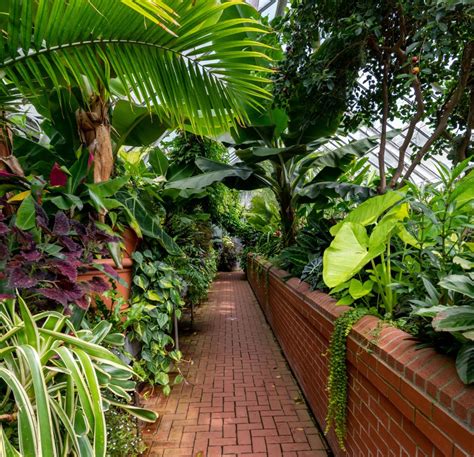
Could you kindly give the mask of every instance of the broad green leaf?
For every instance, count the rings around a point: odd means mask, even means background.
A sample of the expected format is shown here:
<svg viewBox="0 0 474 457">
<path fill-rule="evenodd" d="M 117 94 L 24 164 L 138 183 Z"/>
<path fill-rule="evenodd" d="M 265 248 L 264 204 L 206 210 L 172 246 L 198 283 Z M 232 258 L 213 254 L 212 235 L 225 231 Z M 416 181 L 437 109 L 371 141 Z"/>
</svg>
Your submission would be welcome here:
<svg viewBox="0 0 474 457">
<path fill-rule="evenodd" d="M 474 342 L 470 342 L 463 345 L 463 346 L 459 351 L 456 358 L 456 366 L 457 372 L 461 380 L 466 384 L 470 384 L 474 383 Z"/>
<path fill-rule="evenodd" d="M 123 176 L 121 177 L 115 178 L 107 181 L 93 184 L 87 184 L 87 186 L 93 193 L 97 195 L 101 198 L 106 198 L 114 196 L 120 189 L 130 181 L 130 176 Z"/>
<path fill-rule="evenodd" d="M 453 306 L 441 312 L 433 319 L 432 324 L 436 331 L 440 331 L 459 332 L 470 331 L 474 329 L 474 307 L 470 306 Z"/>
<path fill-rule="evenodd" d="M 33 456 L 40 455 L 41 450 L 38 446 L 38 437 L 37 433 L 38 429 L 38 424 L 36 423 L 34 410 L 32 405 L 24 388 L 16 377 L 8 370 L 2 366 L 0 366 L 0 377 L 12 391 L 18 410 L 18 432 L 20 448 L 20 453 L 25 456 Z"/>
<path fill-rule="evenodd" d="M 413 311 L 413 315 L 415 315 L 425 317 L 434 317 L 441 312 L 447 310 L 445 309 L 449 309 L 449 307 L 444 305 L 439 305 L 437 306 L 429 306 L 417 308 L 417 309 Z"/>
<path fill-rule="evenodd" d="M 166 185 L 166 189 L 195 189 L 199 190 L 207 187 L 217 182 L 221 182 L 225 179 L 231 177 L 236 177 L 240 178 L 242 174 L 240 171 L 229 166 L 229 168 L 216 171 L 207 172 L 181 180 L 173 181 L 169 181 Z M 252 171 L 248 171 L 247 177 L 251 175 Z"/>
<path fill-rule="evenodd" d="M 49 402 L 49 395 L 47 390 L 42 367 L 39 355 L 32 346 L 25 345 L 18 348 L 18 352 L 22 354 L 26 360 L 29 368 L 33 385 L 38 427 L 39 445 L 41 449 L 42 455 L 54 457 L 57 455 L 53 432 L 53 426 Z"/>
<path fill-rule="evenodd" d="M 158 216 L 152 214 L 136 196 L 132 196 L 128 194 L 120 194 L 119 197 L 124 205 L 129 209 L 137 221 L 143 234 L 146 236 L 156 239 L 169 254 L 177 256 L 182 254 L 182 251 L 176 243 L 166 232 L 161 226 L 161 222 Z"/>
<path fill-rule="evenodd" d="M 146 422 L 153 423 L 158 419 L 158 414 L 153 411 L 141 408 L 135 406 L 127 405 L 109 400 L 112 405 L 119 407 L 141 420 Z"/>
<path fill-rule="evenodd" d="M 350 222 L 345 222 L 341 227 L 336 236 L 329 247 L 325 250 L 323 258 L 323 279 L 327 286 L 331 288 L 336 286 L 350 279 L 358 270 L 360 265 L 368 255 L 368 238 L 363 227 L 361 225 Z"/>
<path fill-rule="evenodd" d="M 239 150 L 235 153 L 244 163 L 256 163 L 268 160 L 279 162 L 281 157 L 284 162 L 285 162 L 291 158 L 300 156 L 306 153 L 306 145 L 298 145 L 285 148 L 254 147 Z"/>
<path fill-rule="evenodd" d="M 446 289 L 466 295 L 471 298 L 474 298 L 474 280 L 470 276 L 466 275 L 450 275 L 443 278 L 439 283 L 440 286 Z"/>
<path fill-rule="evenodd" d="M 345 222 L 341 226 L 330 246 L 325 251 L 323 257 L 323 279 L 327 286 L 331 288 L 335 287 L 349 280 L 365 266 L 369 262 L 383 252 L 385 245 L 381 244 L 374 244 L 370 245 L 365 228 L 362 225 L 351 222 Z"/>
<path fill-rule="evenodd" d="M 157 148 L 153 148 L 150 152 L 148 157 L 150 164 L 157 176 L 166 176 L 169 165 L 169 162 L 167 158 L 161 150 Z"/>
<path fill-rule="evenodd" d="M 148 300 L 160 302 L 160 303 L 164 301 L 164 298 L 162 294 L 157 292 L 157 291 L 150 290 L 146 292 L 145 296 Z"/>
<path fill-rule="evenodd" d="M 419 249 L 420 248 L 420 244 L 416 238 L 409 232 L 403 224 L 398 225 L 397 233 L 398 237 L 405 243 Z"/>
<path fill-rule="evenodd" d="M 146 291 L 149 285 L 149 281 L 148 278 L 145 277 L 137 274 L 135 274 L 133 280 L 134 284 L 141 288 L 142 290 Z"/>
<path fill-rule="evenodd" d="M 151 112 L 144 106 L 131 105 L 127 100 L 118 100 L 114 107 L 112 119 L 113 133 L 117 136 L 116 141 L 119 146 L 125 145 L 139 147 L 147 146 L 158 140 L 169 127 L 167 122 L 163 122 L 164 118 L 163 114 Z"/>
<path fill-rule="evenodd" d="M 353 297 L 349 295 L 345 295 L 345 296 L 338 300 L 336 304 L 340 306 L 349 306 L 353 304 L 355 300 L 354 299 Z"/>
<path fill-rule="evenodd" d="M 463 178 L 457 183 L 455 188 L 450 197 L 450 201 L 455 201 L 456 205 L 458 208 L 462 206 L 466 203 L 474 201 L 474 169 L 468 175 Z"/>
<path fill-rule="evenodd" d="M 19 229 L 27 231 L 35 227 L 36 225 L 36 211 L 34 197 L 30 195 L 24 199 L 18 209 L 16 216 L 16 220 L 15 224 Z"/>
<path fill-rule="evenodd" d="M 351 211 L 347 217 L 340 223 L 331 228 L 330 232 L 333 236 L 337 234 L 343 224 L 347 222 L 351 222 L 366 226 L 370 225 L 376 222 L 383 213 L 397 203 L 402 200 L 403 195 L 397 192 L 387 192 L 385 194 L 373 197 L 359 205 L 358 207 Z"/>
<path fill-rule="evenodd" d="M 398 227 L 399 221 L 395 218 L 391 217 L 382 219 L 375 227 L 372 232 L 369 239 L 369 248 L 376 250 L 384 250 L 386 246 L 388 240 L 394 231 Z"/>
<path fill-rule="evenodd" d="M 370 280 L 368 280 L 363 283 L 357 279 L 353 278 L 350 282 L 349 288 L 349 292 L 352 297 L 356 300 L 365 296 L 369 294 L 372 290 L 373 286 L 373 282 Z"/>
<path fill-rule="evenodd" d="M 84 149 L 80 148 L 78 154 L 79 160 L 76 160 L 69 170 L 69 177 L 67 183 L 67 188 L 68 194 L 76 195 L 77 191 L 79 187 L 84 181 L 89 173 L 90 169 L 89 164 L 90 154 L 88 150 L 84 148 Z"/>
</svg>

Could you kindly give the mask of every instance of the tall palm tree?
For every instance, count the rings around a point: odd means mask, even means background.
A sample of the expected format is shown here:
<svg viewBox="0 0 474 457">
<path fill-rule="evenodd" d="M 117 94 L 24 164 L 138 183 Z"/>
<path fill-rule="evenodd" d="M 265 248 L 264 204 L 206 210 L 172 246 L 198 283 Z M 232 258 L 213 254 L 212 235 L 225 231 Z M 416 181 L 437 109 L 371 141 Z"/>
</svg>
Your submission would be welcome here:
<svg viewBox="0 0 474 457">
<path fill-rule="evenodd" d="M 264 86 L 269 82 L 261 73 L 268 71 L 264 62 L 270 60 L 265 53 L 269 47 L 250 37 L 267 31 L 258 21 L 252 8 L 241 1 L 196 0 L 7 0 L 0 7 L 0 79 L 0 94 L 8 92 L 7 83 L 13 83 L 27 97 L 39 96 L 51 87 L 71 90 L 79 86 L 84 102 L 84 109 L 78 110 L 77 119 L 81 139 L 95 154 L 95 181 L 103 181 L 110 177 L 113 161 L 108 111 L 111 83 L 117 78 L 126 89 L 129 100 L 146 105 L 150 111 L 156 110 L 164 114 L 174 127 L 186 127 L 200 134 L 214 134 L 227 129 L 229 125 L 246 123 L 246 106 L 258 107 L 261 100 L 270 97 Z"/>
</svg>

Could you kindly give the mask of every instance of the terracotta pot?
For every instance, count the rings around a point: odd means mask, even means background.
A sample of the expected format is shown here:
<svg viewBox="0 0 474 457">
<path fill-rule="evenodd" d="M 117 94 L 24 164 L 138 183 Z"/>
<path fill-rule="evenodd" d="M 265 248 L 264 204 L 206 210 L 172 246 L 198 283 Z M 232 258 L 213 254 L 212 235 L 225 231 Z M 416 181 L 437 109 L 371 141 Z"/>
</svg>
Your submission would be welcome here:
<svg viewBox="0 0 474 457">
<path fill-rule="evenodd" d="M 128 301 L 131 291 L 133 275 L 133 263 L 132 259 L 128 257 L 124 257 L 122 261 L 122 268 L 117 268 L 113 260 L 111 259 L 99 259 L 94 262 L 101 264 L 106 264 L 114 268 L 117 272 L 119 276 L 129 287 L 125 287 L 115 280 L 115 286 L 119 295 Z M 113 281 L 102 272 L 96 269 L 91 269 L 88 271 L 78 276 L 78 281 L 84 281 L 92 279 L 95 276 L 99 276 L 108 282 Z M 101 298 L 108 309 L 112 309 L 112 301 L 104 297 Z M 125 304 L 121 309 L 128 309 L 128 304 Z"/>
<path fill-rule="evenodd" d="M 140 241 L 135 231 L 131 228 L 127 227 L 121 235 L 123 239 L 124 245 L 124 250 L 123 252 L 124 258 L 130 258 L 133 253 L 137 248 Z"/>
</svg>

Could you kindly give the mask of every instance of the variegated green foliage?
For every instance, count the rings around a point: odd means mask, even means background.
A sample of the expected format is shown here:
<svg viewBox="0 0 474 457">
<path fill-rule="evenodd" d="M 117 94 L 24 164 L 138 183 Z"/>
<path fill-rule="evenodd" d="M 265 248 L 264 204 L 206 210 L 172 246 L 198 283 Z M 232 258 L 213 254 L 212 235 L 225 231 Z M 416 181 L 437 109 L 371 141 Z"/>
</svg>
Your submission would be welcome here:
<svg viewBox="0 0 474 457">
<path fill-rule="evenodd" d="M 87 100 L 89 94 L 103 89 L 111 91 L 111 83 L 117 78 L 130 101 L 137 101 L 165 116 L 173 126 L 190 127 L 199 134 L 207 134 L 225 130 L 234 117 L 239 123 L 245 120 L 245 105 L 258 106 L 261 99 L 270 97 L 264 86 L 269 81 L 260 74 L 267 71 L 266 67 L 268 46 L 249 38 L 250 34 L 266 33 L 265 29 L 255 17 L 254 10 L 241 1 L 200 0 L 196 1 L 161 0 L 152 2 L 145 0 L 79 0 L 66 2 L 62 0 L 6 0 L 0 8 L 0 27 L 4 32 L 0 40 L 0 73 L 4 81 L 0 86 L 0 93 L 6 91 L 6 82 L 11 81 L 28 96 L 43 96 L 51 87 L 69 89 L 78 86 Z"/>
<path fill-rule="evenodd" d="M 1 417 L 11 422 L 8 426 L 17 428 L 18 446 L 9 441 L 4 429 L 6 422 L 0 421 L 0 455 L 8 457 L 20 455 L 26 457 L 84 456 L 105 456 L 107 445 L 104 411 L 111 405 L 118 405 L 143 420 L 152 422 L 156 420 L 156 413 L 127 405 L 131 400 L 129 392 L 135 388 L 132 370 L 110 351 L 100 344 L 119 346 L 123 343 L 123 335 L 109 333 L 111 324 L 104 320 L 91 330 L 75 331 L 66 316 L 55 312 L 48 312 L 32 315 L 23 300 L 19 297 L 17 306 L 13 300 L 0 302 L 0 407 Z M 124 405 L 117 401 L 117 397 L 124 400 Z"/>
</svg>

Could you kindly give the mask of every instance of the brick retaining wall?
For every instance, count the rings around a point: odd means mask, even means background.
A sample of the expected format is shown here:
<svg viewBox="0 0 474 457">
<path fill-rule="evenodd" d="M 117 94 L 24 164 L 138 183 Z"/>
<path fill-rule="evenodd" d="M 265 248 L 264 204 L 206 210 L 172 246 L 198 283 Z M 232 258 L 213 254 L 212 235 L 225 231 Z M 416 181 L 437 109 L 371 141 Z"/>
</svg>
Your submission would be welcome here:
<svg viewBox="0 0 474 457">
<path fill-rule="evenodd" d="M 409 457 L 428 456 L 474 457 L 474 388 L 464 386 L 457 376 L 453 361 L 431 349 L 416 349 L 416 344 L 406 332 L 390 327 L 380 328 L 380 320 L 372 316 L 366 316 L 355 325 L 348 338 L 348 361 L 349 381 L 347 453 L 340 451 L 333 431 L 327 437 L 335 456 Z M 324 430 L 327 405 L 326 383 L 328 372 L 328 361 L 324 354 L 327 350 L 335 318 L 349 308 L 335 305 L 335 300 L 323 293 L 310 290 L 308 285 L 295 278 L 288 279 L 288 273 L 277 269 L 267 262 L 249 257 L 248 279 L 318 422 Z"/>
</svg>

